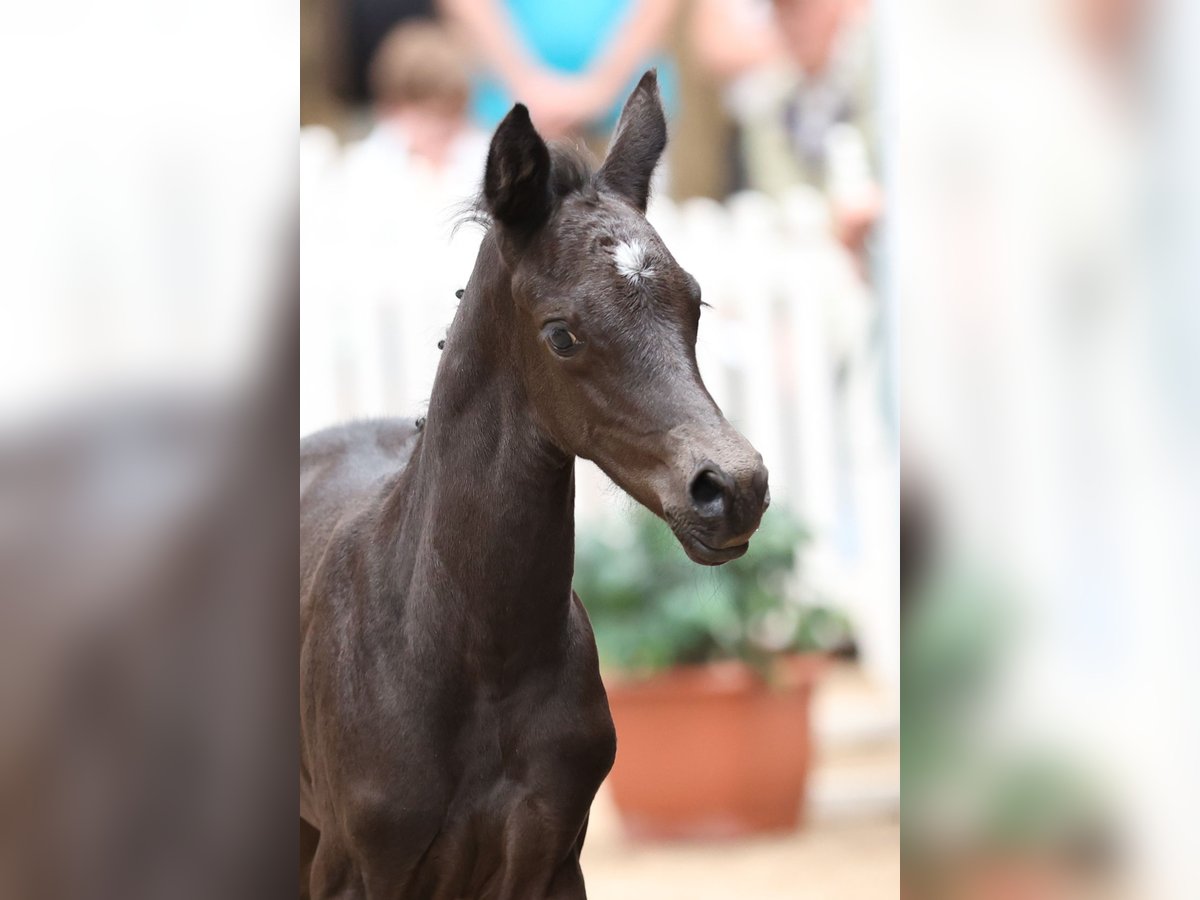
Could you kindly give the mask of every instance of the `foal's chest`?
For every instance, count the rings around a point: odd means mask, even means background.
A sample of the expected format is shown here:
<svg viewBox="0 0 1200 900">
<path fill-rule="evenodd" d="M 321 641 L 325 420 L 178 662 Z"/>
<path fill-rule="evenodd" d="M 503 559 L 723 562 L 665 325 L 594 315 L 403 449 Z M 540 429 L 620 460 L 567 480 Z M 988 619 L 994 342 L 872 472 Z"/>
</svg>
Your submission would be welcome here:
<svg viewBox="0 0 1200 900">
<path fill-rule="evenodd" d="M 615 733 L 606 698 L 597 672 L 580 678 L 578 673 L 565 673 L 523 685 L 509 697 L 478 702 L 465 722 L 460 740 L 479 749 L 468 777 L 475 776 L 481 783 L 493 785 L 496 796 L 511 805 L 549 806 L 541 814 L 557 809 L 586 812 L 591 799 L 611 767 L 615 754 Z"/>
<path fill-rule="evenodd" d="M 607 705 L 560 692 L 551 698 L 534 689 L 541 701 L 533 705 L 519 692 L 520 705 L 513 707 L 510 698 L 488 703 L 477 703 L 465 712 L 453 756 L 460 767 L 435 844 L 425 856 L 426 870 L 422 876 L 440 884 L 452 885 L 465 896 L 482 896 L 499 884 L 538 886 L 577 862 L 592 798 L 612 764 L 616 744 Z"/>
</svg>

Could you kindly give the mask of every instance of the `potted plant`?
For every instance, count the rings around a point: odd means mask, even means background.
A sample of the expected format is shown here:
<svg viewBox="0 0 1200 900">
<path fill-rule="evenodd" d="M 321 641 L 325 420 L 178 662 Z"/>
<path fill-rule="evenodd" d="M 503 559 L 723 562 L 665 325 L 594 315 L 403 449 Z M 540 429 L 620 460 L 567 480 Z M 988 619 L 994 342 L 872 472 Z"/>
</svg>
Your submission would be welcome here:
<svg viewBox="0 0 1200 900">
<path fill-rule="evenodd" d="M 689 562 L 668 530 L 656 518 L 640 513 L 625 532 L 583 532 L 578 542 L 575 585 L 591 617 L 618 737 L 617 757 L 609 781 L 622 820 L 633 835 L 655 837 L 716 837 L 796 827 L 801 818 L 810 751 L 809 703 L 812 691 L 830 653 L 849 644 L 849 629 L 844 616 L 797 596 L 797 559 L 809 536 L 783 510 L 773 509 L 742 559 L 708 570 Z"/>
</svg>

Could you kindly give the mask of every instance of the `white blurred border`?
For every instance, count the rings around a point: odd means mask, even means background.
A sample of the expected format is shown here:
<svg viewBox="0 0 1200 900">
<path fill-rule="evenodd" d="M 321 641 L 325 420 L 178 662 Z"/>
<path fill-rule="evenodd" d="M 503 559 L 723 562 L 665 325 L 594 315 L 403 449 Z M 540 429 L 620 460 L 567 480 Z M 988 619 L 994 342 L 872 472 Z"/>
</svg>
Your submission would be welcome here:
<svg viewBox="0 0 1200 900">
<path fill-rule="evenodd" d="M 286 253 L 294 239 L 298 89 L 299 6 L 290 0 L 192 4 L 119 1 L 115 3 L 8 4 L 0 15 L 0 84 L 4 84 L 4 113 L 0 118 L 0 271 L 0 417 L 12 419 L 91 391 L 179 382 L 213 384 L 239 377 L 261 349 L 266 306 L 295 262 Z"/>
</svg>

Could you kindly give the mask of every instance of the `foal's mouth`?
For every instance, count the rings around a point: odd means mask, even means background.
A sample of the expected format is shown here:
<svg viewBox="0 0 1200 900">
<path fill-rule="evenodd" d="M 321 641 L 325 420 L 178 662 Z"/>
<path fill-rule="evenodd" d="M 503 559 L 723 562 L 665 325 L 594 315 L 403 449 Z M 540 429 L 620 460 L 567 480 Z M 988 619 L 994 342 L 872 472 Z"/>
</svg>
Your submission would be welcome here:
<svg viewBox="0 0 1200 900">
<path fill-rule="evenodd" d="M 716 566 L 739 558 L 745 554 L 749 547 L 749 541 L 723 548 L 713 547 L 694 535 L 687 533 L 677 533 L 677 537 L 687 554 L 693 561 L 703 565 Z"/>
</svg>

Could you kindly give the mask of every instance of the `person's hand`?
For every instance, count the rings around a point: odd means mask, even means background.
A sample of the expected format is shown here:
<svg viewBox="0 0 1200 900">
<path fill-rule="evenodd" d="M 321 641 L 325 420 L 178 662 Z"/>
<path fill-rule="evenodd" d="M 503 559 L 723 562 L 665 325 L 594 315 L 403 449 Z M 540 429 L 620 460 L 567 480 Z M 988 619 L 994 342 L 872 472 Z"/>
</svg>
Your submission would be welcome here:
<svg viewBox="0 0 1200 900">
<path fill-rule="evenodd" d="M 526 104 L 537 129 L 547 139 L 559 138 L 576 132 L 603 113 L 611 99 L 604 87 L 597 79 L 584 76 L 566 76 L 543 70 L 526 77 L 513 88 L 517 100 Z"/>
</svg>

